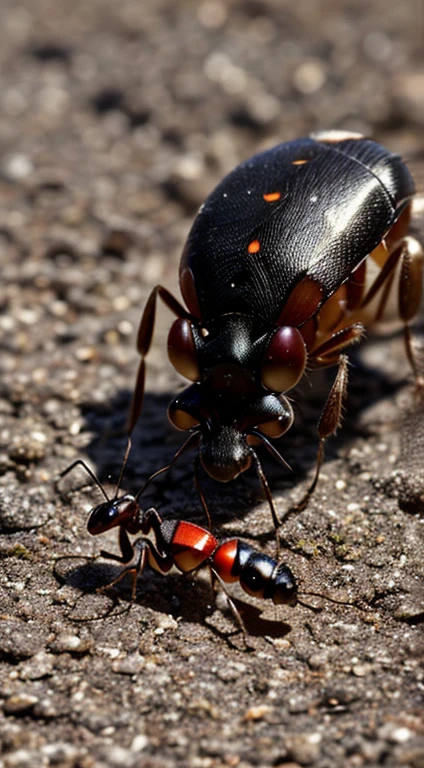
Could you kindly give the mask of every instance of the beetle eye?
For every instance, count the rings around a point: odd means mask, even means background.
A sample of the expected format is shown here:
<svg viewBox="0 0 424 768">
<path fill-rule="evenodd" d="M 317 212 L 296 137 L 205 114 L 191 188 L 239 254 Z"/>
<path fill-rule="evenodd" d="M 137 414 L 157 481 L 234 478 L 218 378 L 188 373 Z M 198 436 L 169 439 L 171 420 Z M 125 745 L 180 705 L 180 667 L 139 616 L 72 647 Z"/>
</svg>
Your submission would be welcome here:
<svg viewBox="0 0 424 768">
<path fill-rule="evenodd" d="M 172 407 L 173 405 L 172 402 L 168 410 L 168 416 L 171 422 L 177 429 L 185 431 L 191 429 L 199 424 L 199 419 L 193 415 L 177 407 Z"/>
<path fill-rule="evenodd" d="M 196 381 L 200 379 L 200 373 L 196 357 L 196 350 L 191 322 L 183 317 L 175 321 L 170 330 L 168 338 L 168 355 L 172 364 L 177 371 L 186 378 L 192 381 Z"/>
<path fill-rule="evenodd" d="M 260 425 L 259 428 L 260 432 L 266 436 L 272 438 L 277 438 L 282 436 L 291 426 L 293 422 L 293 417 L 289 418 L 285 415 L 270 421 L 266 422 Z"/>
<path fill-rule="evenodd" d="M 168 416 L 172 424 L 181 430 L 189 430 L 201 424 L 204 428 L 211 417 L 213 409 L 211 404 L 201 384 L 196 383 L 191 385 L 171 401 L 168 408 Z"/>
<path fill-rule="evenodd" d="M 261 381 L 264 387 L 274 392 L 284 392 L 295 386 L 302 376 L 305 369 L 307 355 L 305 345 L 299 329 L 288 326 L 278 329 L 271 339 L 263 359 Z"/>
</svg>

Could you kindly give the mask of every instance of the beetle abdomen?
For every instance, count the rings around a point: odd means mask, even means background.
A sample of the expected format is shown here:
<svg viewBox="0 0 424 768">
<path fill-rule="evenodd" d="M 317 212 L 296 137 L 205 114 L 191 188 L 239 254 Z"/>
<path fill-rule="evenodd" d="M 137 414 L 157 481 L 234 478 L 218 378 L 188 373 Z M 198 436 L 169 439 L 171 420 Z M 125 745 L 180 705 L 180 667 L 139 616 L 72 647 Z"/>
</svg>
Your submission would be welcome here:
<svg viewBox="0 0 424 768">
<path fill-rule="evenodd" d="M 318 134 L 317 139 L 307 138 L 279 145 L 242 163 L 219 184 L 206 201 L 193 224 L 182 259 L 180 274 L 183 296 L 185 292 L 187 269 L 192 274 L 203 323 L 227 313 L 247 314 L 267 323 L 275 323 L 294 286 L 307 276 L 319 286 L 321 293 L 320 305 L 343 283 L 355 268 L 380 242 L 399 214 L 402 202 L 413 194 L 414 186 L 408 170 L 398 157 L 374 142 L 363 138 L 335 140 L 328 134 Z"/>
</svg>

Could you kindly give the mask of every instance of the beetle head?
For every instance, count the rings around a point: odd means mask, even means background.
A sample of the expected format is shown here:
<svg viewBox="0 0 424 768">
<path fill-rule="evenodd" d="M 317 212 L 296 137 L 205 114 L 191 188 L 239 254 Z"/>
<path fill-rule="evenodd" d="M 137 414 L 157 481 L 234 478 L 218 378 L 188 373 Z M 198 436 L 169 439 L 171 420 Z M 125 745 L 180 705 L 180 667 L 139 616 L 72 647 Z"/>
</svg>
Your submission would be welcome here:
<svg viewBox="0 0 424 768">
<path fill-rule="evenodd" d="M 179 429 L 197 431 L 200 435 L 199 456 L 203 467 L 211 477 L 221 482 L 227 482 L 235 478 L 250 467 L 254 454 L 252 446 L 260 442 L 262 437 L 279 437 L 289 429 L 293 421 L 293 412 L 289 402 L 284 396 L 268 395 L 257 397 L 232 397 L 211 391 L 204 385 L 198 383 L 189 387 L 172 401 L 168 410 L 169 420 Z"/>
</svg>

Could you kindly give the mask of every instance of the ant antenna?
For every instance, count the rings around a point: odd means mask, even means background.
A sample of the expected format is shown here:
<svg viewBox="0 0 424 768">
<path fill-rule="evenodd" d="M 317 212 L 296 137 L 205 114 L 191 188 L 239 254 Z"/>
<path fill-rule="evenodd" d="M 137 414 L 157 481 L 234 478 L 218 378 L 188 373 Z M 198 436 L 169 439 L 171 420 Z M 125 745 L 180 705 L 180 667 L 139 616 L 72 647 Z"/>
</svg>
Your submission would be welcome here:
<svg viewBox="0 0 424 768">
<path fill-rule="evenodd" d="M 182 454 L 194 441 L 194 439 L 199 437 L 199 430 L 197 429 L 192 432 L 188 438 L 183 444 L 177 451 L 171 461 L 166 465 L 152 474 L 150 476 L 145 482 L 135 496 L 135 500 L 138 501 L 140 497 L 143 493 L 149 484 L 160 475 L 165 472 L 169 470 L 175 464 L 178 459 Z"/>
<path fill-rule="evenodd" d="M 102 484 L 94 472 L 87 464 L 84 460 L 78 459 L 72 463 L 64 470 L 60 473 L 58 477 L 58 481 L 60 480 L 70 472 L 77 466 L 79 465 L 83 467 L 87 473 L 92 479 L 95 484 L 99 489 L 108 503 L 110 500 Z"/>
<path fill-rule="evenodd" d="M 311 591 L 306 591 L 301 593 L 301 596 L 314 596 L 337 605 L 346 606 L 363 612 L 367 612 L 367 609 L 360 607 L 356 603 L 347 601 L 339 600 L 324 594 Z M 300 599 L 298 594 L 298 598 L 297 602 L 304 607 L 315 612 L 319 612 L 321 609 L 313 606 L 307 603 Z"/>
<path fill-rule="evenodd" d="M 129 434 L 127 441 L 127 445 L 124 456 L 119 476 L 116 485 L 113 497 L 115 500 L 118 496 L 118 493 L 120 488 L 123 476 L 127 463 L 131 449 L 132 445 L 131 437 Z"/>
<path fill-rule="evenodd" d="M 57 480 L 61 479 L 74 469 L 78 465 L 82 466 L 87 473 L 92 479 L 95 484 L 99 489 L 107 502 L 113 501 L 118 498 L 118 495 L 124 473 L 132 446 L 131 437 L 129 436 L 127 441 L 127 445 L 118 479 L 112 499 L 110 499 L 104 487 L 94 472 L 83 459 L 78 459 L 72 463 L 64 470 L 59 475 Z"/>
</svg>

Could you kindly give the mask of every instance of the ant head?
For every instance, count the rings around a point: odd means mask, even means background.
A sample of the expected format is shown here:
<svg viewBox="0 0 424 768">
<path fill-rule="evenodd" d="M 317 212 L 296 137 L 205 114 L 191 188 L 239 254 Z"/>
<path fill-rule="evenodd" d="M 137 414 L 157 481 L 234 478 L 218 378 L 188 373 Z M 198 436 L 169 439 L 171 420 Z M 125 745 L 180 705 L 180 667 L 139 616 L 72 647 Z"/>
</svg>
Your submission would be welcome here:
<svg viewBox="0 0 424 768">
<path fill-rule="evenodd" d="M 104 502 L 92 509 L 88 522 L 87 527 L 90 534 L 95 535 L 102 533 L 118 526 L 128 527 L 139 509 L 139 507 L 135 497 L 130 494 L 127 494 L 120 497 L 110 500 Z"/>
</svg>

